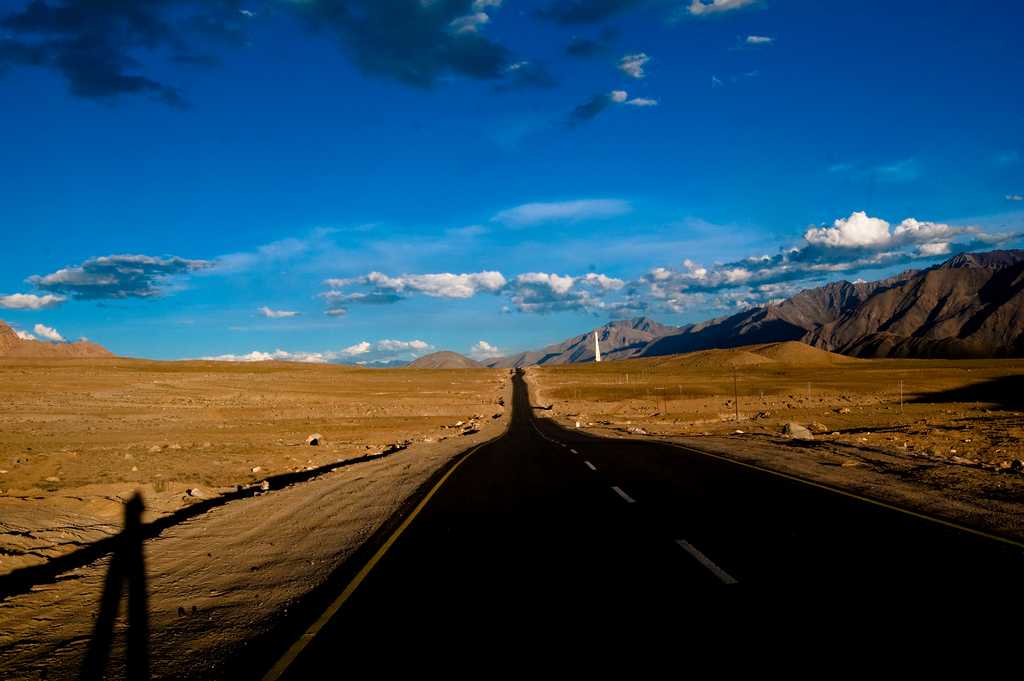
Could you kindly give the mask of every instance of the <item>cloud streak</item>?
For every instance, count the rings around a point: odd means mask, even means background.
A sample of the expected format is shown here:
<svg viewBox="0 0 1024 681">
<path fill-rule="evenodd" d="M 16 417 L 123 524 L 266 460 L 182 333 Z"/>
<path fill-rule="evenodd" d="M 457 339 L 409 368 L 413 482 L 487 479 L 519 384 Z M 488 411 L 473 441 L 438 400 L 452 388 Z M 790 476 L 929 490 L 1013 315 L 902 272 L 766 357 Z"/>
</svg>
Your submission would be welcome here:
<svg viewBox="0 0 1024 681">
<path fill-rule="evenodd" d="M 524 204 L 498 212 L 492 219 L 507 226 L 517 228 L 560 222 L 574 223 L 589 220 L 609 219 L 630 213 L 633 209 L 629 202 L 618 199 L 582 199 L 562 202 L 538 202 Z"/>
</svg>

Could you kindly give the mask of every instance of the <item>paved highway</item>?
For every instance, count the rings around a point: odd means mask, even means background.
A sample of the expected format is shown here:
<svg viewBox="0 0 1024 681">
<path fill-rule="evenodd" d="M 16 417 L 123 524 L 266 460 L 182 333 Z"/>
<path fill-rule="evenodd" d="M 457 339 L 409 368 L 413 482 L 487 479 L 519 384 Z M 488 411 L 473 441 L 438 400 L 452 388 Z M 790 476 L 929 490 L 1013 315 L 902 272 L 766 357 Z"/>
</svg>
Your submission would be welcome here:
<svg viewBox="0 0 1024 681">
<path fill-rule="evenodd" d="M 711 623 L 719 627 L 742 604 L 770 594 L 775 603 L 816 603 L 842 593 L 927 593 L 934 587 L 948 595 L 951 586 L 1015 584 L 1024 572 L 1024 553 L 1021 547 L 839 493 L 685 449 L 657 443 L 603 439 L 563 429 L 532 414 L 524 381 L 516 376 L 511 426 L 504 436 L 467 454 L 410 520 L 357 576 L 341 597 L 322 606 L 326 612 L 267 678 L 312 678 L 333 659 L 367 654 L 394 637 L 442 635 L 440 622 L 462 622 L 458 631 L 505 630 L 530 621 L 548 626 L 628 628 L 631 622 L 668 621 L 681 632 L 707 632 Z"/>
</svg>

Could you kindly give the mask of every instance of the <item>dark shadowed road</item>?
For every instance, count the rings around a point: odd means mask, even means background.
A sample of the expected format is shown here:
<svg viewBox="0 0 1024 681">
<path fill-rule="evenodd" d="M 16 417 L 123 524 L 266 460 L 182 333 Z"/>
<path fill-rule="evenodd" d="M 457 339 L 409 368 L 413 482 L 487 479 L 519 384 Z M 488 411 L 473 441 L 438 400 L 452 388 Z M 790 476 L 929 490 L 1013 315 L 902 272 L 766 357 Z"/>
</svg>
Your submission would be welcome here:
<svg viewBox="0 0 1024 681">
<path fill-rule="evenodd" d="M 1020 547 L 806 484 L 665 444 L 601 439 L 566 430 L 533 417 L 523 379 L 515 377 L 512 424 L 504 437 L 470 452 L 355 587 L 330 619 L 324 617 L 302 651 L 294 648 L 283 678 L 314 678 L 335 659 L 378 658 L 384 641 L 477 634 L 524 634 L 523 622 L 553 630 L 587 628 L 626 629 L 639 622 L 664 622 L 691 643 L 723 638 L 720 632 L 757 603 L 827 612 L 825 604 L 845 597 L 847 609 L 857 594 L 947 594 L 950 586 L 1016 584 L 1024 566 Z"/>
</svg>

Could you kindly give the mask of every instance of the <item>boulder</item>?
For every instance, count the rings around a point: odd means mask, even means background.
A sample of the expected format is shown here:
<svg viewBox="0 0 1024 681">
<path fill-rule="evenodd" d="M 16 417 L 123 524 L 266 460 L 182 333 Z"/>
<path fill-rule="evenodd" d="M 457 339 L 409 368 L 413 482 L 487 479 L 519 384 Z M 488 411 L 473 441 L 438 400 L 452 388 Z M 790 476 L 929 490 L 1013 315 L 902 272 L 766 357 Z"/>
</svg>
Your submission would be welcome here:
<svg viewBox="0 0 1024 681">
<path fill-rule="evenodd" d="M 813 440 L 813 434 L 809 429 L 800 424 L 793 422 L 789 422 L 784 425 L 781 432 L 787 437 L 795 439 L 806 440 Z"/>
<path fill-rule="evenodd" d="M 829 432 L 829 428 L 825 425 L 819 422 L 813 422 L 808 427 L 811 432 L 817 434 L 824 434 Z"/>
<path fill-rule="evenodd" d="M 306 444 L 310 446 L 319 446 L 323 444 L 322 436 L 318 433 L 310 434 L 306 439 Z"/>
</svg>

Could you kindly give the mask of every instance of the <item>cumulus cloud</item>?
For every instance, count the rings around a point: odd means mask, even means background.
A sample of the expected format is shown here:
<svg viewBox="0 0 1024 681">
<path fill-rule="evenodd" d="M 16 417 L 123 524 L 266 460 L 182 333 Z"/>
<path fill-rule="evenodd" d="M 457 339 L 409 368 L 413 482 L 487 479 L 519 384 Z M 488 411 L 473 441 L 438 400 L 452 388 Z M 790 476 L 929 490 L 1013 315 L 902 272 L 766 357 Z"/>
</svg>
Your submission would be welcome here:
<svg viewBox="0 0 1024 681">
<path fill-rule="evenodd" d="M 471 358 L 479 360 L 500 356 L 501 354 L 500 349 L 484 340 L 480 340 L 471 347 L 469 354 Z"/>
<path fill-rule="evenodd" d="M 45 294 L 46 295 L 24 294 L 20 294 L 0 295 L 0 308 L 15 310 L 36 310 L 50 308 L 60 304 L 66 301 L 66 297 L 61 295 Z"/>
<path fill-rule="evenodd" d="M 774 43 L 774 38 L 766 36 L 754 35 L 748 35 L 745 40 L 746 44 L 751 45 L 765 45 Z"/>
<path fill-rule="evenodd" d="M 608 300 L 609 296 L 621 291 L 628 284 L 623 280 L 593 272 L 580 276 L 538 272 L 526 272 L 509 281 L 500 272 L 484 272 L 472 274 L 408 274 L 392 277 L 379 272 L 374 272 L 361 277 L 328 280 L 324 283 L 331 288 L 320 296 L 327 301 L 328 311 L 338 309 L 362 296 L 372 297 L 384 295 L 396 296 L 389 301 L 396 302 L 412 294 L 417 293 L 437 298 L 464 299 L 480 294 L 505 295 L 512 308 L 525 312 L 548 312 L 560 310 L 594 310 L 611 309 L 616 303 Z M 378 350 L 397 350 L 398 346 L 379 345 Z M 351 287 L 369 288 L 363 291 L 350 291 Z M 404 349 L 416 350 L 424 349 L 411 345 Z"/>
<path fill-rule="evenodd" d="M 258 309 L 259 314 L 264 317 L 272 319 L 292 318 L 300 315 L 301 313 L 297 311 L 285 310 L 275 310 L 265 306 L 263 306 Z"/>
<path fill-rule="evenodd" d="M 629 202 L 617 199 L 583 199 L 563 202 L 539 202 L 523 204 L 500 212 L 494 216 L 493 220 L 511 227 L 527 227 L 554 222 L 577 222 L 596 219 L 606 219 L 631 213 L 632 207 Z"/>
<path fill-rule="evenodd" d="M 1017 202 L 1024 201 L 1024 195 L 1016 194 L 1008 194 L 1005 198 L 1009 201 Z"/>
<path fill-rule="evenodd" d="M 35 335 L 55 342 L 65 342 L 64 337 L 54 328 L 37 323 L 33 329 Z"/>
<path fill-rule="evenodd" d="M 513 308 L 521 312 L 538 313 L 542 314 L 561 311 L 593 311 L 609 309 L 609 303 L 604 299 L 607 293 L 617 291 L 625 286 L 625 282 L 602 274 L 590 273 L 581 277 L 538 272 L 529 272 L 517 276 L 510 284 L 506 293 Z"/>
<path fill-rule="evenodd" d="M 371 344 L 367 341 L 362 341 L 362 342 L 354 344 L 345 348 L 340 351 L 341 355 L 350 357 L 365 354 L 369 352 L 371 348 Z"/>
<path fill-rule="evenodd" d="M 958 226 L 908 218 L 893 226 L 884 219 L 869 216 L 863 212 L 854 212 L 848 217 L 835 220 L 831 225 L 806 229 L 803 244 L 772 255 L 751 256 L 738 261 L 705 267 L 686 259 L 680 268 L 655 268 L 643 277 L 648 293 L 658 300 L 687 303 L 695 300 L 689 296 L 741 289 L 749 300 L 776 294 L 768 288 L 792 282 L 820 278 L 837 273 L 894 266 L 978 248 L 984 248 L 1020 237 L 1016 234 L 987 234 L 972 226 Z"/>
<path fill-rule="evenodd" d="M 28 332 L 21 330 L 14 330 L 16 336 L 22 340 L 33 341 L 37 340 L 35 336 Z"/>
<path fill-rule="evenodd" d="M 656 106 L 658 105 L 658 100 L 649 98 L 635 98 L 624 102 L 628 105 L 645 107 Z"/>
<path fill-rule="evenodd" d="M 736 10 L 752 4 L 756 1 L 754 0 L 713 0 L 709 3 L 702 0 L 693 0 L 686 10 L 693 16 L 700 16 L 711 15 Z"/>
<path fill-rule="evenodd" d="M 641 79 L 645 77 L 644 66 L 650 61 L 650 57 L 644 52 L 623 56 L 620 60 L 618 68 L 631 77 L 637 79 Z"/>
<path fill-rule="evenodd" d="M 175 256 L 163 258 L 144 255 L 113 255 L 89 259 L 80 265 L 62 269 L 50 274 L 30 277 L 27 281 L 39 289 L 79 300 L 145 298 L 159 296 L 173 277 L 189 274 L 212 267 L 213 263 L 201 260 L 188 260 Z"/>
<path fill-rule="evenodd" d="M 484 12 L 480 11 L 458 17 L 449 22 L 449 27 L 457 33 L 475 32 L 482 26 L 490 22 L 490 16 Z"/>
</svg>

